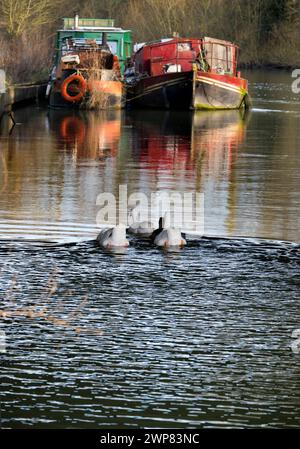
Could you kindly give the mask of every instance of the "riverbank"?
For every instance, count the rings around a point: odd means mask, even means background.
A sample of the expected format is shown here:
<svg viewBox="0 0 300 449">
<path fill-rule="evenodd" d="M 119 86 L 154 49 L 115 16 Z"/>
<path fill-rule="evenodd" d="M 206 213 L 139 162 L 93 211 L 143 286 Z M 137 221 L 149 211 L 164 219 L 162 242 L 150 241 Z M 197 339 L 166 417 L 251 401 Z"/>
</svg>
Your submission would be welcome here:
<svg viewBox="0 0 300 449">
<path fill-rule="evenodd" d="M 5 112 L 10 112 L 15 106 L 35 101 L 44 97 L 46 89 L 47 84 L 44 80 L 40 82 L 34 83 L 15 84 L 17 85 L 8 86 L 6 92 L 0 94 L 0 116 Z"/>
</svg>

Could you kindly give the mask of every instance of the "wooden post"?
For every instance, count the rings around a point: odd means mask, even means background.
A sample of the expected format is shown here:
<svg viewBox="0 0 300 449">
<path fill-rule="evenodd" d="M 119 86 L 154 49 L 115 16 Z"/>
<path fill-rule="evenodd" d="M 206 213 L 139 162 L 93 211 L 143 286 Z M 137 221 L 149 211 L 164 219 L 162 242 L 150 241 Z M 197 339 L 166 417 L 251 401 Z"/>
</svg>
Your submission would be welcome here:
<svg viewBox="0 0 300 449">
<path fill-rule="evenodd" d="M 6 92 L 6 75 L 4 70 L 0 69 L 0 94 L 2 94 Z"/>
</svg>

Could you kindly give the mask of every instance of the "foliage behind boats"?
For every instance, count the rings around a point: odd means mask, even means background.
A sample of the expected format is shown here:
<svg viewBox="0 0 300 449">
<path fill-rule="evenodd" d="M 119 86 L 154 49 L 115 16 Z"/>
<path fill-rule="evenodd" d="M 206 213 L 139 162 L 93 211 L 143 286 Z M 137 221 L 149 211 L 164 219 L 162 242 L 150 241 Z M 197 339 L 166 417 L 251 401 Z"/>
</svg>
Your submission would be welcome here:
<svg viewBox="0 0 300 449">
<path fill-rule="evenodd" d="M 241 47 L 240 63 L 249 65 L 270 64 L 279 66 L 286 65 L 298 66 L 300 62 L 298 0 L 142 0 L 84 0 L 75 0 L 71 3 L 64 0 L 0 0 L 0 67 L 5 67 L 11 80 L 17 82 L 43 78 L 50 70 L 54 45 L 54 34 L 64 15 L 72 16 L 77 11 L 81 17 L 114 17 L 119 26 L 135 30 L 136 41 L 146 41 L 159 38 L 177 31 L 182 36 L 213 35 L 218 38 L 234 41 Z"/>
</svg>

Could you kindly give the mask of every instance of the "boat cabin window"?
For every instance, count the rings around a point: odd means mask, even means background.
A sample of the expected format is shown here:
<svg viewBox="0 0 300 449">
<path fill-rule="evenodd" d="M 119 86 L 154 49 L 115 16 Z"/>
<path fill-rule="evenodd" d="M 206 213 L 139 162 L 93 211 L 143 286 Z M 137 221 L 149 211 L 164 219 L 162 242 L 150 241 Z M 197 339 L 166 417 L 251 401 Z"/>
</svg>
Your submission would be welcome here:
<svg viewBox="0 0 300 449">
<path fill-rule="evenodd" d="M 235 75 L 236 71 L 236 48 L 234 45 L 223 43 L 225 44 L 212 41 L 204 41 L 204 56 L 206 61 L 209 66 L 210 70 L 215 73 L 224 74 L 231 74 Z"/>
<path fill-rule="evenodd" d="M 117 54 L 117 52 L 118 42 L 116 41 L 108 41 L 107 43 L 110 49 L 110 50 L 113 54 Z"/>
<path fill-rule="evenodd" d="M 192 46 L 190 42 L 186 43 L 185 42 L 181 42 L 177 44 L 177 48 L 178 52 L 183 51 L 190 51 L 192 50 Z"/>
</svg>

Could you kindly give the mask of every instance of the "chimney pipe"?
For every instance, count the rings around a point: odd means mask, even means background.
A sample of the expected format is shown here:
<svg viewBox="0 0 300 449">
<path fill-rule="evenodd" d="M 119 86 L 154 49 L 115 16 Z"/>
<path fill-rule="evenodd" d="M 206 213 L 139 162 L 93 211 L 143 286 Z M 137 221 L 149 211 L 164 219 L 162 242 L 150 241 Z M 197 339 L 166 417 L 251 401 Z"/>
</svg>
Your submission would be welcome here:
<svg viewBox="0 0 300 449">
<path fill-rule="evenodd" d="M 79 25 L 79 16 L 80 15 L 76 14 L 74 20 L 74 28 L 77 29 L 78 29 Z"/>
</svg>

